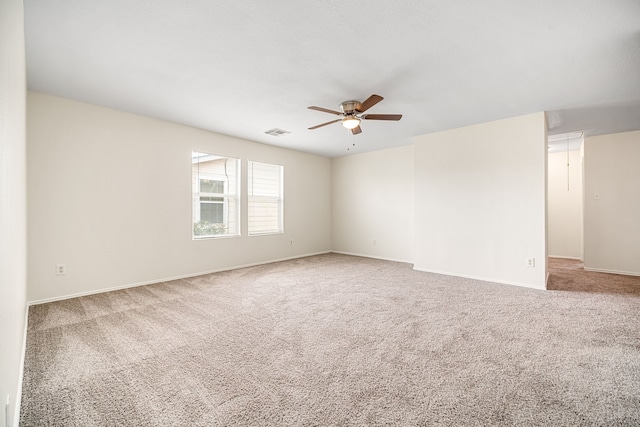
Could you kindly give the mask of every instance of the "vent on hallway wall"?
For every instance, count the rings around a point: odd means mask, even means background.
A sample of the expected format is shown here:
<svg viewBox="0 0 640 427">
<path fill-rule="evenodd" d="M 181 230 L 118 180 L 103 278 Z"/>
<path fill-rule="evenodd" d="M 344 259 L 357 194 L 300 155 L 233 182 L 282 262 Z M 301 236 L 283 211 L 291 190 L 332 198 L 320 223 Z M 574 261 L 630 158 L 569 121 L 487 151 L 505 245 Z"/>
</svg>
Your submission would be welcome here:
<svg viewBox="0 0 640 427">
<path fill-rule="evenodd" d="M 292 133 L 290 132 L 282 129 L 276 128 L 274 128 L 267 131 L 265 131 L 265 133 L 272 136 L 276 136 L 276 137 Z"/>
</svg>

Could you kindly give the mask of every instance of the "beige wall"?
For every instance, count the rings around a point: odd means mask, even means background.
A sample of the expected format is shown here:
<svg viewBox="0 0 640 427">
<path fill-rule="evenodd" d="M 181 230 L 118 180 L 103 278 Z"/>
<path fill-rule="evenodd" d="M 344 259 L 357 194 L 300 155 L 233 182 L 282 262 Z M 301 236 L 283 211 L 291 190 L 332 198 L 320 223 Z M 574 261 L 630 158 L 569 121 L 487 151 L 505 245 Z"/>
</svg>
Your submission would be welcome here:
<svg viewBox="0 0 640 427">
<path fill-rule="evenodd" d="M 148 282 L 323 252 L 331 251 L 331 161 L 326 158 L 273 147 L 161 121 L 42 94 L 30 92 L 28 96 L 29 238 L 29 301 L 38 301 L 94 292 Z M 283 165 L 285 169 L 285 234 L 247 237 L 245 208 L 242 212 L 242 237 L 192 240 L 191 231 L 192 223 L 191 154 L 193 150 L 241 158 L 242 182 L 246 182 L 247 159 Z M 66 264 L 67 275 L 55 276 L 55 264 Z M 243 187 L 242 205 L 246 206 L 246 192 Z"/>
<path fill-rule="evenodd" d="M 585 173 L 584 250 L 584 261 L 586 269 L 601 271 L 640 275 L 640 131 L 634 131 L 586 138 L 584 146 Z"/>
<path fill-rule="evenodd" d="M 546 127 L 544 113 L 535 114 L 414 138 L 414 145 L 332 159 L 332 238 L 334 251 L 415 263 L 415 269 L 544 289 L 546 278 Z M 535 267 L 526 267 L 526 258 L 535 258 Z"/>
<path fill-rule="evenodd" d="M 554 257 L 582 259 L 583 239 L 583 213 L 582 156 L 580 150 L 568 151 L 569 159 L 566 152 L 549 153 L 548 159 L 548 255 Z"/>
<path fill-rule="evenodd" d="M 415 269 L 538 288 L 546 288 L 546 126 L 544 112 L 415 137 L 415 232 L 416 238 Z M 535 267 L 527 267 L 526 258 L 535 258 Z"/>
<path fill-rule="evenodd" d="M 26 89 L 23 17 L 23 3 L 19 0 L 3 0 L 0 4 L 0 338 L 0 425 L 5 425 L 4 420 L 9 418 L 9 424 L 17 425 L 18 419 L 22 355 L 25 329 L 26 301 L 26 170 L 25 147 L 25 97 Z M 9 412 L 5 413 L 7 398 Z"/>
<path fill-rule="evenodd" d="M 414 250 L 413 219 L 413 145 L 332 159 L 332 234 L 333 250 L 337 252 L 408 262 L 412 262 Z"/>
</svg>

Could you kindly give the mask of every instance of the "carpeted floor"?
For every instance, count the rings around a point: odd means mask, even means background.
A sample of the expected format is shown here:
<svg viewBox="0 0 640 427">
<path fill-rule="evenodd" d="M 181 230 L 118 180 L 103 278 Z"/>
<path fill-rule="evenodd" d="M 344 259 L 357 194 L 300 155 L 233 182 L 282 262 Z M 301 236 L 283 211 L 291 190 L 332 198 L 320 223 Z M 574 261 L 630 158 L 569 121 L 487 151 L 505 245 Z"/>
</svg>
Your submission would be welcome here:
<svg viewBox="0 0 640 427">
<path fill-rule="evenodd" d="M 577 261 L 551 260 L 550 291 L 541 291 L 413 271 L 411 265 L 335 254 L 329 254 L 39 305 L 30 307 L 21 414 L 21 426 L 380 426 L 543 425 L 620 426 L 640 425 L 640 278 L 584 272 Z"/>
<path fill-rule="evenodd" d="M 549 263 L 550 277 L 547 286 L 548 290 L 574 291 L 596 293 L 621 294 L 626 294 L 640 296 L 640 277 L 593 272 L 584 270 L 583 264 L 580 260 L 550 258 Z"/>
</svg>

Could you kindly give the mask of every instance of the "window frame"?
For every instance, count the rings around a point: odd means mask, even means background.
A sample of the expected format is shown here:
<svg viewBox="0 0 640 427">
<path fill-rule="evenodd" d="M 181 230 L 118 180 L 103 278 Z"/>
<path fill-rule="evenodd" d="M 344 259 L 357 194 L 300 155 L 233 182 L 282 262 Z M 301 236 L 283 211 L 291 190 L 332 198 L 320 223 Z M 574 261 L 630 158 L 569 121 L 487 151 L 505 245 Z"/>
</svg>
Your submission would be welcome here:
<svg viewBox="0 0 640 427">
<path fill-rule="evenodd" d="M 241 236 L 241 217 L 241 182 L 242 178 L 241 169 L 241 159 L 239 158 L 194 150 L 192 150 L 191 174 L 192 200 L 191 231 L 192 240 L 218 239 L 222 238 L 237 237 Z M 222 224 L 226 232 L 218 234 L 204 234 L 200 235 L 196 234 L 196 225 L 201 222 L 201 211 L 203 203 L 221 203 L 223 206 L 223 222 L 214 224 Z M 235 173 L 229 175 L 217 173 L 209 171 L 200 171 L 200 164 L 205 163 L 208 156 L 211 161 L 217 160 L 232 161 L 235 163 Z M 210 179 L 214 181 L 219 181 L 224 183 L 223 193 L 201 193 L 202 179 Z M 204 197 L 219 197 L 223 199 L 219 202 L 209 202 L 201 200 Z M 233 221 L 235 225 L 232 232 L 229 232 L 229 225 Z M 230 207 L 231 202 L 235 205 L 236 212 L 232 213 Z M 234 186 L 232 180 L 236 183 Z"/>
</svg>

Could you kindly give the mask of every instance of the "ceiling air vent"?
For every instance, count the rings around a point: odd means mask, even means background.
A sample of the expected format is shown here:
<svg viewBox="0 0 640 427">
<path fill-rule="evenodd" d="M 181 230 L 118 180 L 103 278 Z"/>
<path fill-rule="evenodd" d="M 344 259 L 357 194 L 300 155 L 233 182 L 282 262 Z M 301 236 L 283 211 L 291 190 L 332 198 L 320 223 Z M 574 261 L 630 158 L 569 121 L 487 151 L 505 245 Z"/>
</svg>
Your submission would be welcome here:
<svg viewBox="0 0 640 427">
<path fill-rule="evenodd" d="M 276 128 L 274 128 L 264 132 L 269 135 L 278 137 L 279 136 L 291 133 L 291 132 L 284 130 Z"/>
</svg>

